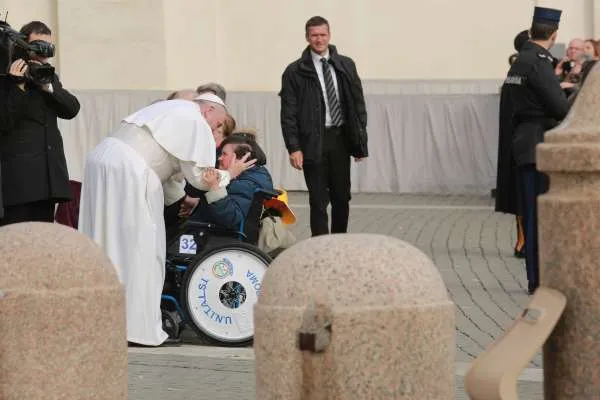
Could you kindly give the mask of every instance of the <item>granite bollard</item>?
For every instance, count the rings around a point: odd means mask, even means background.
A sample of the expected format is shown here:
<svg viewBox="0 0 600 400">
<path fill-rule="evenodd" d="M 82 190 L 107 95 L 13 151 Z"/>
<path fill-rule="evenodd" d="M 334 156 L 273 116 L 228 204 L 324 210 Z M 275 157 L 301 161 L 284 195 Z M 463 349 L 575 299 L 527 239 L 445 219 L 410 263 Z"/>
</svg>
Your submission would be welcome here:
<svg viewBox="0 0 600 400">
<path fill-rule="evenodd" d="M 558 290 L 564 294 L 567 300 L 565 311 L 544 347 L 544 390 L 546 399 L 600 399 L 600 70 L 597 64 L 587 78 L 570 112 L 561 125 L 545 134 L 545 142 L 537 147 L 537 169 L 549 175 L 550 181 L 549 191 L 538 198 L 539 226 L 540 270 L 541 285 Z"/>
<path fill-rule="evenodd" d="M 387 236 L 367 234 L 346 234 L 321 236 L 303 241 L 280 254 L 271 265 L 264 278 L 254 315 L 255 327 L 254 345 L 256 360 L 257 398 L 263 400 L 274 399 L 301 400 L 332 399 L 432 399 L 441 400 L 454 398 L 455 310 L 439 272 L 425 254 L 405 242 Z"/>
<path fill-rule="evenodd" d="M 31 222 L 11 225 L 0 228 L 0 398 L 4 400 L 42 399 L 97 400 L 127 399 L 127 351 L 124 294 L 114 267 L 98 246 L 86 237 L 73 229 L 57 224 Z"/>
</svg>

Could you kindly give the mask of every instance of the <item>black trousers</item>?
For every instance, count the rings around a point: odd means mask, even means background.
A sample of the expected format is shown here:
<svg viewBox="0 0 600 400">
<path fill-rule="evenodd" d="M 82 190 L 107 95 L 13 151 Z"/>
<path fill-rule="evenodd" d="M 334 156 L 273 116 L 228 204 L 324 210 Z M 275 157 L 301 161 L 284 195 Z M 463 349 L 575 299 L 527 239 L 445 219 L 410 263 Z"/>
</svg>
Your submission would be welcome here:
<svg viewBox="0 0 600 400">
<path fill-rule="evenodd" d="M 4 208 L 4 217 L 0 221 L 0 226 L 23 222 L 54 222 L 55 206 L 55 202 L 52 200 L 42 200 L 42 201 L 6 206 Z"/>
<path fill-rule="evenodd" d="M 332 210 L 331 233 L 343 233 L 347 232 L 349 213 L 349 202 L 351 198 L 350 189 L 351 184 L 350 177 L 350 156 L 342 135 L 342 128 L 327 128 L 324 140 L 322 161 L 318 163 L 304 163 L 303 168 L 305 179 L 309 192 L 310 214 L 310 224 L 312 236 L 324 235 L 329 233 L 327 208 L 330 201 Z"/>
<path fill-rule="evenodd" d="M 549 181 L 546 175 L 536 170 L 535 164 L 530 164 L 519 167 L 521 182 L 521 194 L 524 207 L 524 224 L 525 238 L 526 268 L 528 283 L 528 287 L 530 291 L 535 290 L 539 285 L 539 261 L 538 238 L 538 216 L 537 197 L 547 191 L 549 187 Z"/>
</svg>

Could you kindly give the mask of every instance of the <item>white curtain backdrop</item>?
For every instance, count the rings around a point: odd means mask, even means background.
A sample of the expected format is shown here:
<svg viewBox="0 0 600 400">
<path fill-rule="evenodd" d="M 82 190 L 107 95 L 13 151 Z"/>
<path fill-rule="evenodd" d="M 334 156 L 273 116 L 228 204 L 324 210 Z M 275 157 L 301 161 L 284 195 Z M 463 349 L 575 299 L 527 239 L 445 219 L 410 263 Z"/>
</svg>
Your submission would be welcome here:
<svg viewBox="0 0 600 400">
<path fill-rule="evenodd" d="M 500 82 L 492 81 L 420 82 L 379 82 L 364 83 L 368 113 L 369 159 L 352 166 L 352 191 L 357 192 L 431 193 L 488 193 L 495 185 L 498 130 L 498 90 Z M 81 181 L 86 154 L 128 114 L 168 94 L 163 91 L 73 91 L 83 106 L 75 120 L 60 122 L 71 180 Z M 253 127 L 259 132 L 258 140 L 267 155 L 269 168 L 276 184 L 288 190 L 306 190 L 302 173 L 290 167 L 279 124 L 280 106 L 278 93 L 262 92 L 230 92 L 227 98 L 228 108 L 240 127 Z"/>
</svg>

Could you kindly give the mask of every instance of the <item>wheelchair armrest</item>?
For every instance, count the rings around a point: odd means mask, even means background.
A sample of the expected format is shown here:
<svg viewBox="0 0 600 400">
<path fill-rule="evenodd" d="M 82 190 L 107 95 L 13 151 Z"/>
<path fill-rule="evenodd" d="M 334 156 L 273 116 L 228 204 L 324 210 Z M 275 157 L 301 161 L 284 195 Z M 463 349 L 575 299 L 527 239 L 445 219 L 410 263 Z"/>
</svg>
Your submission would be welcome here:
<svg viewBox="0 0 600 400">
<path fill-rule="evenodd" d="M 264 200 L 268 200 L 269 199 L 278 197 L 282 192 L 278 190 L 274 189 L 275 190 L 260 189 L 256 189 L 255 194 L 255 196 L 259 196 L 260 197 Z"/>
<path fill-rule="evenodd" d="M 194 232 L 203 231 L 211 232 L 217 234 L 234 236 L 239 235 L 246 240 L 246 235 L 242 232 L 235 230 L 225 228 L 215 224 L 187 219 L 188 220 L 184 221 L 179 230 L 179 234 L 190 230 Z"/>
<path fill-rule="evenodd" d="M 185 231 L 189 229 L 196 231 L 199 230 L 207 230 L 215 228 L 217 228 L 217 225 L 205 222 L 188 219 L 184 221 L 180 227 L 181 230 Z"/>
</svg>

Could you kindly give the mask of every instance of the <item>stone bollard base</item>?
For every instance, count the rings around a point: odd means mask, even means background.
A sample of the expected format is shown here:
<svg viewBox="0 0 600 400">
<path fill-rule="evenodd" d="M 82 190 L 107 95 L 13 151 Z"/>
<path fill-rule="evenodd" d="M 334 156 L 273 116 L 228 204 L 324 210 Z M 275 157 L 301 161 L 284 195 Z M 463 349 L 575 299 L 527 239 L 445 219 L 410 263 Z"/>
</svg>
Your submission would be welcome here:
<svg viewBox="0 0 600 400">
<path fill-rule="evenodd" d="M 262 400 L 277 399 L 304 400 L 358 399 L 447 400 L 454 398 L 455 310 L 437 269 L 423 253 L 405 242 L 380 235 L 350 234 L 318 237 L 302 242 L 280 254 L 266 273 L 254 314 L 255 324 L 254 348 L 256 360 L 257 398 Z"/>
<path fill-rule="evenodd" d="M 40 399 L 49 400 L 122 400 L 127 398 L 127 376 L 128 358 L 126 334 L 124 293 L 113 266 L 99 248 L 85 236 L 74 230 L 58 224 L 40 223 L 22 223 L 0 228 L 0 400 Z"/>
</svg>

